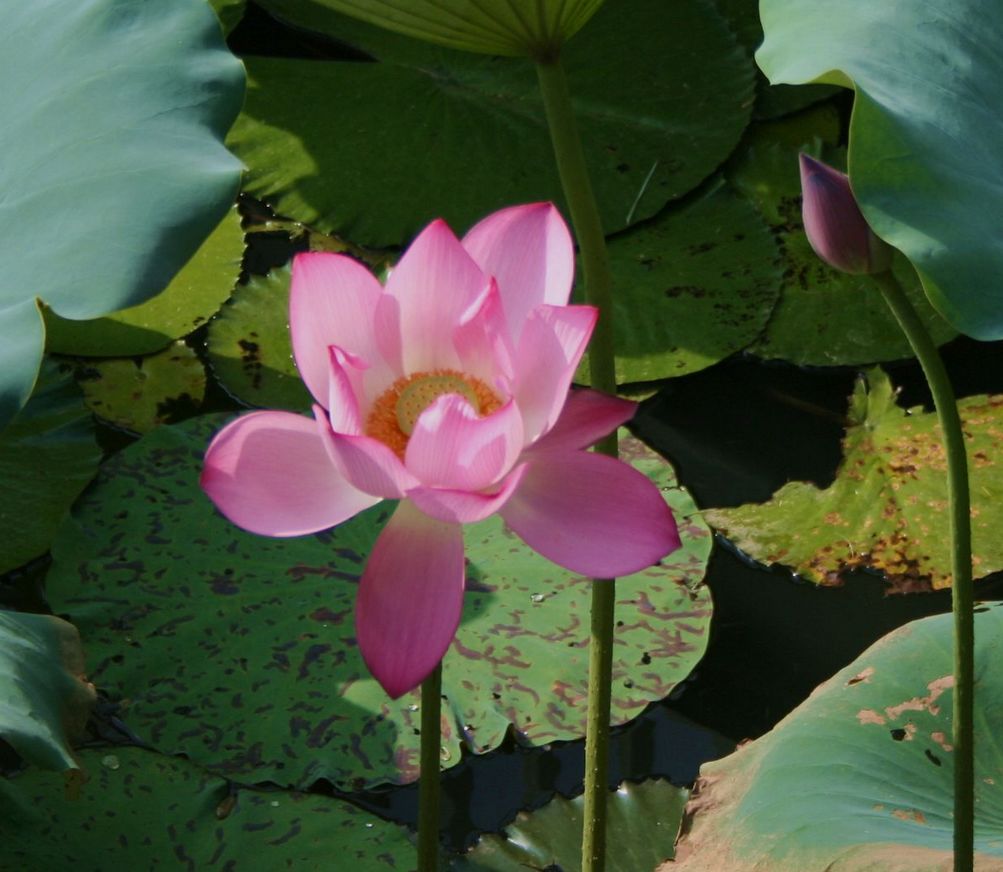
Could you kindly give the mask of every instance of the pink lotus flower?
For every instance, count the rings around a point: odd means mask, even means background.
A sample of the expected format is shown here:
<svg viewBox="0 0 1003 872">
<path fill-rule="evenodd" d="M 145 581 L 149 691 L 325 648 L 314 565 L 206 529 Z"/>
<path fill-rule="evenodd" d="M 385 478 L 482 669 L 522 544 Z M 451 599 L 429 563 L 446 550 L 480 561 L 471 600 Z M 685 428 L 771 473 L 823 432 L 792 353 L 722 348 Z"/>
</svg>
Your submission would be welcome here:
<svg viewBox="0 0 1003 872">
<path fill-rule="evenodd" d="M 211 441 L 200 484 L 227 519 L 250 532 L 277 537 L 302 535 L 333 527 L 385 498 L 402 500 L 374 546 L 360 582 L 356 605 L 357 642 L 368 668 L 394 699 L 421 683 L 443 657 L 459 625 L 464 589 L 463 525 L 497 513 L 534 550 L 571 571 L 600 578 L 630 574 L 651 565 L 679 546 L 675 523 L 657 488 L 645 476 L 620 461 L 584 450 L 633 415 L 635 404 L 591 391 L 568 391 L 598 315 L 592 307 L 568 305 L 574 265 L 573 245 L 565 223 L 550 203 L 506 208 L 483 219 L 460 242 L 441 219 L 432 223 L 415 239 L 383 286 L 361 265 L 345 255 L 302 253 L 293 262 L 289 325 L 298 369 L 316 401 L 313 418 L 279 411 L 255 411 L 231 422 Z"/>
</svg>

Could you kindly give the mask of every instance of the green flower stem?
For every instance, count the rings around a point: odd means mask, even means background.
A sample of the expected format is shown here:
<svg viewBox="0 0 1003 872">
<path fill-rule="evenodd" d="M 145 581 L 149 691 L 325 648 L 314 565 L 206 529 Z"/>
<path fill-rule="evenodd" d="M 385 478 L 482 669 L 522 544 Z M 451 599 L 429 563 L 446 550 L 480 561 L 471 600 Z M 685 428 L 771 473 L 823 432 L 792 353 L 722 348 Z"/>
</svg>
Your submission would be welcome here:
<svg viewBox="0 0 1003 872">
<path fill-rule="evenodd" d="M 952 546 L 952 605 L 954 628 L 953 744 L 954 753 L 954 872 L 970 872 L 973 868 L 974 833 L 974 618 L 969 485 L 967 459 L 961 420 L 953 390 L 937 348 L 894 275 L 889 271 L 875 277 L 887 302 L 907 337 L 922 368 L 931 391 L 941 428 L 948 470 L 949 528 Z"/>
<path fill-rule="evenodd" d="M 537 62 L 538 77 L 558 169 L 579 246 L 587 302 L 599 309 L 599 319 L 591 340 L 588 359 L 592 387 L 612 395 L 616 393 L 611 277 L 604 236 L 576 125 L 566 78 L 559 58 Z M 605 870 L 608 766 L 615 590 L 614 579 L 597 579 L 592 588 L 587 727 L 586 731 L 584 821 L 582 848 L 582 872 L 601 872 Z M 617 457 L 617 441 L 615 432 L 597 445 L 597 451 Z"/>
<path fill-rule="evenodd" d="M 421 715 L 418 844 L 418 872 L 436 872 L 439 858 L 440 787 L 441 705 L 441 662 L 421 685 Z"/>
<path fill-rule="evenodd" d="M 587 302 L 599 310 L 599 319 L 591 340 L 588 354 L 591 386 L 608 394 L 616 394 L 613 330 L 612 282 L 602 226 L 588 173 L 573 111 L 564 69 L 559 60 L 537 63 L 538 78 L 560 178 L 579 246 Z M 615 456 L 615 450 L 603 452 Z"/>
</svg>

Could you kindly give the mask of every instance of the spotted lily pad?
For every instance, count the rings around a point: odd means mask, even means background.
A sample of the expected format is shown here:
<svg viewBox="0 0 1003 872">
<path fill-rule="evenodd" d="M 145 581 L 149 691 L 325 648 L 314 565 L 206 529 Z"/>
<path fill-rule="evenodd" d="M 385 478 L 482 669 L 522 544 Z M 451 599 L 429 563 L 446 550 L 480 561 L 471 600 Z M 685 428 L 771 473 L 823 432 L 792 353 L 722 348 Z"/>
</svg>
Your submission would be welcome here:
<svg viewBox="0 0 1003 872">
<path fill-rule="evenodd" d="M 514 822 L 505 828 L 505 835 L 485 835 L 473 850 L 448 866 L 456 872 L 514 872 L 525 869 L 581 869 L 581 846 L 583 819 L 583 796 L 570 800 L 558 795 L 544 807 L 532 812 L 521 812 Z M 658 863 L 673 856 L 675 840 L 688 792 L 663 780 L 652 780 L 637 784 L 623 783 L 608 799 L 608 830 L 610 837 L 606 867 L 609 872 L 635 872 L 652 869 Z"/>
<path fill-rule="evenodd" d="M 849 136 L 850 148 L 849 175 L 862 211 L 877 234 L 905 253 L 920 270 L 928 297 L 953 326 L 979 339 L 1003 339 L 1003 245 L 997 219 L 1003 209 L 1003 166 L 997 157 L 1003 109 L 997 95 L 1003 86 L 1003 5 L 979 0 L 954 0 L 950 3 L 874 3 L 870 0 L 839 0 L 825 4 L 810 0 L 761 0 L 761 14 L 766 38 L 755 58 L 772 81 L 790 83 L 821 82 L 854 88 L 855 96 Z"/>
<path fill-rule="evenodd" d="M 182 753 L 217 772 L 301 786 L 323 777 L 344 788 L 409 781 L 418 776 L 418 692 L 392 702 L 366 671 L 355 645 L 352 612 L 357 582 L 370 548 L 393 507 L 384 503 L 327 533 L 294 539 L 272 539 L 245 534 L 217 515 L 196 484 L 206 444 L 223 419 L 214 416 L 156 430 L 103 465 L 101 476 L 61 532 L 47 586 L 53 608 L 72 617 L 87 644 L 95 683 L 124 705 L 121 717 L 145 740 L 166 753 Z M 464 748 L 478 754 L 498 746 L 510 730 L 532 745 L 584 735 L 590 582 L 546 562 L 492 518 L 467 529 L 468 589 L 461 626 L 444 662 L 441 764 L 454 766 Z M 627 438 L 627 455 L 660 485 L 681 522 L 684 547 L 657 566 L 618 581 L 612 718 L 622 724 L 665 695 L 691 671 L 705 649 L 711 612 L 708 590 L 700 584 L 712 539 L 687 494 L 676 485 L 669 465 Z"/>
<path fill-rule="evenodd" d="M 378 60 L 372 63 L 246 58 L 250 81 L 246 105 L 227 142 L 248 166 L 244 189 L 288 217 L 368 246 L 401 245 L 432 219 L 442 216 L 459 232 L 502 205 L 542 200 L 563 201 L 533 64 L 439 48 L 359 22 L 305 0 L 269 0 L 264 5 L 282 17 L 350 43 Z M 562 52 L 604 227 L 609 233 L 657 213 L 669 200 L 686 193 L 714 171 L 736 144 L 752 110 L 753 66 L 709 0 L 667 5 L 661 0 L 632 0 L 603 6 Z"/>
<path fill-rule="evenodd" d="M 237 288 L 230 301 L 210 324 L 208 336 L 209 359 L 213 370 L 220 382 L 231 395 L 248 405 L 297 411 L 308 410 L 313 402 L 300 377 L 293 358 L 288 319 L 289 306 L 290 268 L 286 266 L 272 271 L 266 276 L 253 276 L 248 283 Z"/>
<path fill-rule="evenodd" d="M 101 454 L 94 437 L 92 420 L 77 387 L 69 376 L 60 374 L 55 364 L 46 363 L 34 394 L 12 423 L 0 435 L 0 569 L 0 573 L 15 568 L 48 550 L 53 535 L 74 500 L 96 473 Z"/>
<path fill-rule="evenodd" d="M 148 354 L 168 346 L 172 340 L 185 336 L 212 316 L 229 296 L 239 276 L 244 246 L 240 215 L 234 206 L 187 263 L 161 293 L 144 303 L 97 319 L 78 321 L 62 318 L 51 310 L 45 310 L 46 344 L 50 351 L 66 354 L 106 357 Z"/>
<path fill-rule="evenodd" d="M 339 799 L 280 790 L 257 790 L 233 785 L 190 762 L 131 747 L 105 747 L 79 753 L 89 778 L 69 797 L 60 777 L 33 769 L 0 782 L 0 826 L 5 858 L 22 870 L 74 869 L 83 872 L 105 872 L 110 869 L 154 869 L 171 867 L 256 872 L 263 869 L 377 868 L 414 870 L 416 852 L 404 828 L 381 820 Z"/>
<path fill-rule="evenodd" d="M 162 291 L 232 204 L 240 179 L 240 163 L 224 149 L 221 140 L 240 107 L 244 80 L 242 64 L 225 48 L 219 24 L 205 0 L 165 0 L 151 3 L 132 0 L 46 0 L 38 2 L 5 4 L 0 50 L 4 63 L 4 86 L 0 96 L 0 150 L 4 156 L 0 166 L 0 264 L 0 429 L 7 424 L 29 396 L 41 363 L 45 333 L 37 301 L 42 300 L 65 318 L 87 319 L 137 304 Z"/>
<path fill-rule="evenodd" d="M 818 689 L 771 732 L 721 760 L 703 765 L 687 814 L 674 863 L 659 868 L 659 872 L 754 872 L 767 869 L 777 872 L 830 869 L 893 872 L 940 872 L 951 867 L 954 758 L 952 744 L 952 616 L 941 615 L 909 623 L 880 640 Z M 1003 603 L 976 607 L 975 868 L 981 872 L 1003 871 L 1003 754 L 997 730 L 1003 705 L 1003 676 L 998 665 L 1003 636 Z"/>
<path fill-rule="evenodd" d="M 678 209 L 669 209 L 655 220 L 609 242 L 609 253 L 615 288 L 614 303 L 618 383 L 648 381 L 686 374 L 711 365 L 750 344 L 762 332 L 779 295 L 780 272 L 777 247 L 755 208 L 720 182 L 708 194 Z"/>
<path fill-rule="evenodd" d="M 705 518 L 744 551 L 762 563 L 786 565 L 806 579 L 821 584 L 838 584 L 844 571 L 861 568 L 881 571 L 897 593 L 943 588 L 950 586 L 950 555 L 947 528 L 946 461 L 935 414 L 916 409 L 904 410 L 895 404 L 895 392 L 886 374 L 874 369 L 858 383 L 851 401 L 848 426 L 843 445 L 844 458 L 832 485 L 824 490 L 804 482 L 791 482 L 776 492 L 768 503 L 705 511 Z M 1003 544 L 1000 539 L 1003 481 L 995 465 L 1003 450 L 1003 396 L 982 396 L 961 399 L 959 409 L 967 438 L 972 496 L 973 565 L 976 579 L 1003 568 Z"/>
<path fill-rule="evenodd" d="M 843 155 L 831 145 L 835 140 L 831 107 L 824 106 L 783 121 L 760 125 L 746 141 L 746 148 L 729 166 L 728 176 L 733 185 L 759 207 L 781 246 L 783 278 L 780 284 L 781 297 L 762 339 L 750 349 L 763 358 L 779 358 L 803 365 L 854 365 L 912 357 L 912 350 L 871 277 L 846 275 L 827 266 L 810 248 L 801 220 L 801 194 L 797 155 L 800 149 L 822 154 L 830 164 L 838 164 Z M 938 345 L 957 334 L 931 307 L 909 262 L 898 254 L 892 268 Z"/>
<path fill-rule="evenodd" d="M 87 405 L 99 417 L 118 427 L 137 433 L 144 433 L 170 420 L 177 414 L 201 405 L 206 387 L 205 369 L 195 352 L 183 342 L 175 342 L 159 353 L 144 357 L 100 360 L 86 363 L 77 368 L 77 378 L 82 387 Z"/>
<path fill-rule="evenodd" d="M 26 760 L 36 765 L 55 770 L 76 769 L 78 765 L 70 746 L 71 741 L 79 737 L 96 698 L 94 688 L 84 678 L 84 656 L 77 630 L 70 624 L 53 616 L 0 611 L 0 700 L 0 736 Z"/>
</svg>

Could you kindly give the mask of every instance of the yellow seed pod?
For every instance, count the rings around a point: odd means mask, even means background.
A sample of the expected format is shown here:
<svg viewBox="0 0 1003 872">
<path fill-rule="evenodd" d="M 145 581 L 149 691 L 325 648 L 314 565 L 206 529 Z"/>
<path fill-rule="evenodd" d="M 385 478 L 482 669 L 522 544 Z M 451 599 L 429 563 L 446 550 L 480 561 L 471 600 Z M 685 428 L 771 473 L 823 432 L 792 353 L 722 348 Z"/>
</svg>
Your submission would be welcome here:
<svg viewBox="0 0 1003 872">
<path fill-rule="evenodd" d="M 427 375 L 409 382 L 401 389 L 396 405 L 396 413 L 398 425 L 403 433 L 410 436 L 420 414 L 439 397 L 448 394 L 458 394 L 467 400 L 477 413 L 482 414 L 476 390 L 461 375 L 445 373 Z"/>
</svg>

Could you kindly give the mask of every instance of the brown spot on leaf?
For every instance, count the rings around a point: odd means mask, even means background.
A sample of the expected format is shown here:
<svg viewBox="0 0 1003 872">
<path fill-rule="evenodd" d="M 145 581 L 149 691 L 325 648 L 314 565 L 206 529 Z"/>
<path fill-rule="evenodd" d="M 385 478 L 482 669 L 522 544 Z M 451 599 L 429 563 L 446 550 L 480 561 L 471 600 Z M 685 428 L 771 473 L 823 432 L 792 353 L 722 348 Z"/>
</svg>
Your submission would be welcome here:
<svg viewBox="0 0 1003 872">
<path fill-rule="evenodd" d="M 885 718 L 872 709 L 864 709 L 859 711 L 856 716 L 859 723 L 862 724 L 866 724 L 885 725 Z"/>
<path fill-rule="evenodd" d="M 953 746 L 948 742 L 946 734 L 942 731 L 935 731 L 931 733 L 931 738 L 946 752 L 950 752 L 953 750 Z"/>
<path fill-rule="evenodd" d="M 852 686 L 861 683 L 868 683 L 876 670 L 872 667 L 868 667 L 847 681 L 847 686 Z"/>
<path fill-rule="evenodd" d="M 948 675 L 930 682 L 927 686 L 930 693 L 923 697 L 915 697 L 894 706 L 885 707 L 885 713 L 890 720 L 896 720 L 904 711 L 926 711 L 933 715 L 937 715 L 941 709 L 935 702 L 943 693 L 953 687 L 954 683 L 953 675 Z"/>
</svg>

